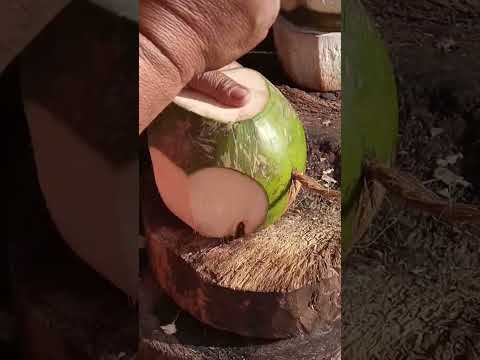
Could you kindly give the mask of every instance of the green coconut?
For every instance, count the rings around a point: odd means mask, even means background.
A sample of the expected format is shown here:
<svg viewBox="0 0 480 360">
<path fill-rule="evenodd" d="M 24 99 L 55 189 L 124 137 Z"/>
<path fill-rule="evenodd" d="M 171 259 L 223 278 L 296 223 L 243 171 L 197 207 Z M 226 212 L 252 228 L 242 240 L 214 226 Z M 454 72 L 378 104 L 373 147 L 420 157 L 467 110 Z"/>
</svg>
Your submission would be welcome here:
<svg viewBox="0 0 480 360">
<path fill-rule="evenodd" d="M 229 77 L 251 90 L 251 96 L 247 104 L 239 108 L 226 107 L 197 92 L 186 89 L 162 113 L 148 129 L 149 147 L 157 188 L 167 207 L 180 219 L 203 236 L 216 237 L 226 237 L 247 234 L 277 221 L 287 209 L 291 196 L 292 172 L 305 172 L 307 157 L 307 145 L 303 126 L 289 101 L 260 73 L 248 68 L 238 68 L 222 71 Z"/>
<path fill-rule="evenodd" d="M 342 195 L 342 244 L 344 249 L 348 248 L 354 238 L 359 237 L 355 232 L 355 225 L 361 192 L 363 187 L 363 165 L 366 159 L 374 159 L 387 166 L 393 166 L 396 151 L 398 127 L 398 109 L 396 85 L 392 65 L 387 51 L 383 42 L 364 8 L 358 0 L 346 0 L 342 5 L 342 80 L 342 175 L 341 189 Z"/>
</svg>

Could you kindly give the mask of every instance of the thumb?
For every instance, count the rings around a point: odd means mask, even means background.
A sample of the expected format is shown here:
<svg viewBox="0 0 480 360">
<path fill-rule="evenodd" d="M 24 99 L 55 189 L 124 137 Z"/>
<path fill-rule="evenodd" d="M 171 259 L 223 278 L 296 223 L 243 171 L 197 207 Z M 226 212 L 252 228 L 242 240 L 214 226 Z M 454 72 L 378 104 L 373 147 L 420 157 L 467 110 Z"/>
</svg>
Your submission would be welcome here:
<svg viewBox="0 0 480 360">
<path fill-rule="evenodd" d="M 240 107 L 244 105 L 248 102 L 250 95 L 250 91 L 220 71 L 210 71 L 195 77 L 188 85 L 191 88 L 213 98 L 224 105 L 235 107 Z"/>
</svg>

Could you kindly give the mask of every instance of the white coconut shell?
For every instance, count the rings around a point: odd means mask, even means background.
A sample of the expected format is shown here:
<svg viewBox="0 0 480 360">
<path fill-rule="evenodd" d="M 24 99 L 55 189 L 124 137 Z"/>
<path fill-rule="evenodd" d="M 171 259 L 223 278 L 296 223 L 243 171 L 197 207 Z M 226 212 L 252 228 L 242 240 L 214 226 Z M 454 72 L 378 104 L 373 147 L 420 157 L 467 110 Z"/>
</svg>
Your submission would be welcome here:
<svg viewBox="0 0 480 360">
<path fill-rule="evenodd" d="M 285 11 L 291 11 L 301 6 L 313 11 L 321 13 L 337 14 L 341 14 L 341 0 L 281 0 L 281 9 Z"/>
<path fill-rule="evenodd" d="M 292 81 L 303 88 L 319 91 L 337 91 L 341 90 L 341 32 L 322 33 L 297 26 L 293 24 L 280 15 L 273 26 L 275 46 L 283 68 Z"/>
</svg>

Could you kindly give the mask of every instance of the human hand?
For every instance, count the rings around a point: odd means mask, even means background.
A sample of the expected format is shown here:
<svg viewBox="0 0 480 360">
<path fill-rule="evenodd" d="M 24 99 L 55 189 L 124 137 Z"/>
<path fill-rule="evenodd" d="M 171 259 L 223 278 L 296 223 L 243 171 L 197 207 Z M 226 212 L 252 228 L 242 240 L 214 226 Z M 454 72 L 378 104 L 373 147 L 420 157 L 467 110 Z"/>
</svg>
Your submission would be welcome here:
<svg viewBox="0 0 480 360">
<path fill-rule="evenodd" d="M 220 0 L 215 2 L 207 0 L 140 0 L 139 39 L 139 104 L 140 112 L 139 123 L 140 133 L 171 102 L 178 92 L 196 77 L 200 77 L 201 84 L 205 83 L 202 77 L 204 72 L 217 69 L 240 57 L 253 48 L 264 39 L 277 16 L 280 6 L 280 0 L 259 1 L 255 0 Z M 192 86 L 198 86 L 198 81 L 194 80 Z M 207 79 L 212 76 L 207 74 Z"/>
<path fill-rule="evenodd" d="M 222 71 L 209 71 L 197 76 L 195 76 L 189 84 L 188 87 L 204 94 L 214 99 L 224 105 L 235 107 L 239 107 L 244 105 L 248 102 L 250 95 L 249 90 L 221 72 Z M 237 68 L 242 66 L 239 63 L 234 62 L 218 70 Z"/>
</svg>

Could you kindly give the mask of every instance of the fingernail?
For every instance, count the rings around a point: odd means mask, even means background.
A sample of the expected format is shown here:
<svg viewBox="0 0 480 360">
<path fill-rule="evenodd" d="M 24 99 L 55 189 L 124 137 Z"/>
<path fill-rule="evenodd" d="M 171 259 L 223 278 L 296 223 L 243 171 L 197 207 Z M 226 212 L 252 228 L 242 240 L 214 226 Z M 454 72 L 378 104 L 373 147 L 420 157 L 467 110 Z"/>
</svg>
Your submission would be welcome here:
<svg viewBox="0 0 480 360">
<path fill-rule="evenodd" d="M 248 97 L 249 93 L 248 89 L 241 87 L 236 86 L 230 93 L 231 98 L 238 101 L 246 99 Z"/>
</svg>

